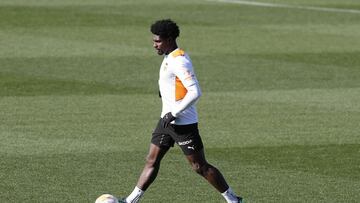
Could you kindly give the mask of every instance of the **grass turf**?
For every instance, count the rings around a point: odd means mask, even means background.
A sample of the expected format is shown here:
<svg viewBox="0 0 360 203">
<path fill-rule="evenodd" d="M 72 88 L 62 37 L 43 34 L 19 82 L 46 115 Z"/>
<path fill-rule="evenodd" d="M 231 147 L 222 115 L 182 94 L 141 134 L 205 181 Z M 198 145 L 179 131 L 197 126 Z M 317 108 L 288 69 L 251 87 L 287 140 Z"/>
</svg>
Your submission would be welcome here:
<svg viewBox="0 0 360 203">
<path fill-rule="evenodd" d="M 222 171 L 233 189 L 245 197 L 248 202 L 355 202 L 359 200 L 360 172 L 359 163 L 360 79 L 360 39 L 360 14 L 331 12 L 284 8 L 273 8 L 221 3 L 210 1 L 99 1 L 1 0 L 0 5 L 0 140 L 0 195 L 3 202 L 91 202 L 104 192 L 125 196 L 133 189 L 144 162 L 151 133 L 159 116 L 160 104 L 157 94 L 158 67 L 161 60 L 152 49 L 149 25 L 158 18 L 171 17 L 179 23 L 181 30 L 180 44 L 191 56 L 204 93 L 198 105 L 200 116 L 200 129 L 205 145 L 208 160 Z M 223 202 L 221 196 L 191 170 L 178 148 L 174 148 L 165 158 L 158 178 L 145 195 L 143 202 Z M 355 9 L 360 9 L 358 1 L 297 0 L 290 3 L 294 5 Z M 261 2 L 289 3 L 281 0 Z"/>
</svg>

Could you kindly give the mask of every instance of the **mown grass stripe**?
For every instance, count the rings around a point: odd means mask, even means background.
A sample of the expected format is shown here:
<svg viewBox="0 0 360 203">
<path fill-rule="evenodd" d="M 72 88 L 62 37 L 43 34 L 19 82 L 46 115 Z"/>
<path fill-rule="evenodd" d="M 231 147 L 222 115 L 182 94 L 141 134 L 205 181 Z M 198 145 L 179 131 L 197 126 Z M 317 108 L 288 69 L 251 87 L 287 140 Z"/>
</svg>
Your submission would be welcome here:
<svg viewBox="0 0 360 203">
<path fill-rule="evenodd" d="M 236 0 L 211 0 L 209 1 L 213 1 L 225 3 L 232 3 L 246 5 L 262 7 L 284 8 L 296 9 L 307 10 L 320 11 L 324 12 L 328 12 L 347 13 L 360 14 L 360 10 L 350 9 L 333 8 L 327 7 L 320 7 L 306 6 L 294 5 L 284 4 L 272 3 L 258 2 L 254 1 Z"/>
</svg>

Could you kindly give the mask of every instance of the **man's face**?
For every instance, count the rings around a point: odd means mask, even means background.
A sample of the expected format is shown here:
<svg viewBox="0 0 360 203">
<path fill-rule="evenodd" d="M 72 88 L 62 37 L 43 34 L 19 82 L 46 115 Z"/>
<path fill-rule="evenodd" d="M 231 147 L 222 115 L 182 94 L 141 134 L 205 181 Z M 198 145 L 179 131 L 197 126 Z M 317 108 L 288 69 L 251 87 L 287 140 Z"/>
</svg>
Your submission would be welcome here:
<svg viewBox="0 0 360 203">
<path fill-rule="evenodd" d="M 169 46 L 169 44 L 170 40 L 168 39 L 164 39 L 162 38 L 158 35 L 153 35 L 153 46 L 157 51 L 158 55 L 168 54 Z"/>
</svg>

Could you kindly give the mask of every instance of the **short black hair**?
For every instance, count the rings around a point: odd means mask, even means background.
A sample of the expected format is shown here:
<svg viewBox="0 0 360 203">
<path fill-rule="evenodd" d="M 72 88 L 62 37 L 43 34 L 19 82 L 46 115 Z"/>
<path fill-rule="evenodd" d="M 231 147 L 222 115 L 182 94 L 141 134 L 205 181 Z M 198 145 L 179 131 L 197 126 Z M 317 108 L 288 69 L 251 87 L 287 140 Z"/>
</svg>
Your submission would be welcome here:
<svg viewBox="0 0 360 203">
<path fill-rule="evenodd" d="M 164 20 L 159 20 L 155 22 L 155 23 L 151 25 L 151 32 L 155 35 L 159 35 L 161 39 L 162 38 L 166 39 L 171 38 L 174 40 L 179 36 L 180 32 L 179 28 L 175 22 L 170 19 L 162 19 Z"/>
</svg>

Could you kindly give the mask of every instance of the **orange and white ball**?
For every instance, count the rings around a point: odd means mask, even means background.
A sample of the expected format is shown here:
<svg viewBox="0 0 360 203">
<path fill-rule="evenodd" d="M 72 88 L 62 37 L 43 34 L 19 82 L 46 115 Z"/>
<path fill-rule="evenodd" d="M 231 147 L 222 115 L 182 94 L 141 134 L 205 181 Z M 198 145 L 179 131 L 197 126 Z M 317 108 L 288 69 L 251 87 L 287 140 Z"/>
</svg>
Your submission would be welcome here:
<svg viewBox="0 0 360 203">
<path fill-rule="evenodd" d="M 117 198 L 114 196 L 110 194 L 104 194 L 100 196 L 96 199 L 95 203 L 119 203 Z"/>
</svg>

